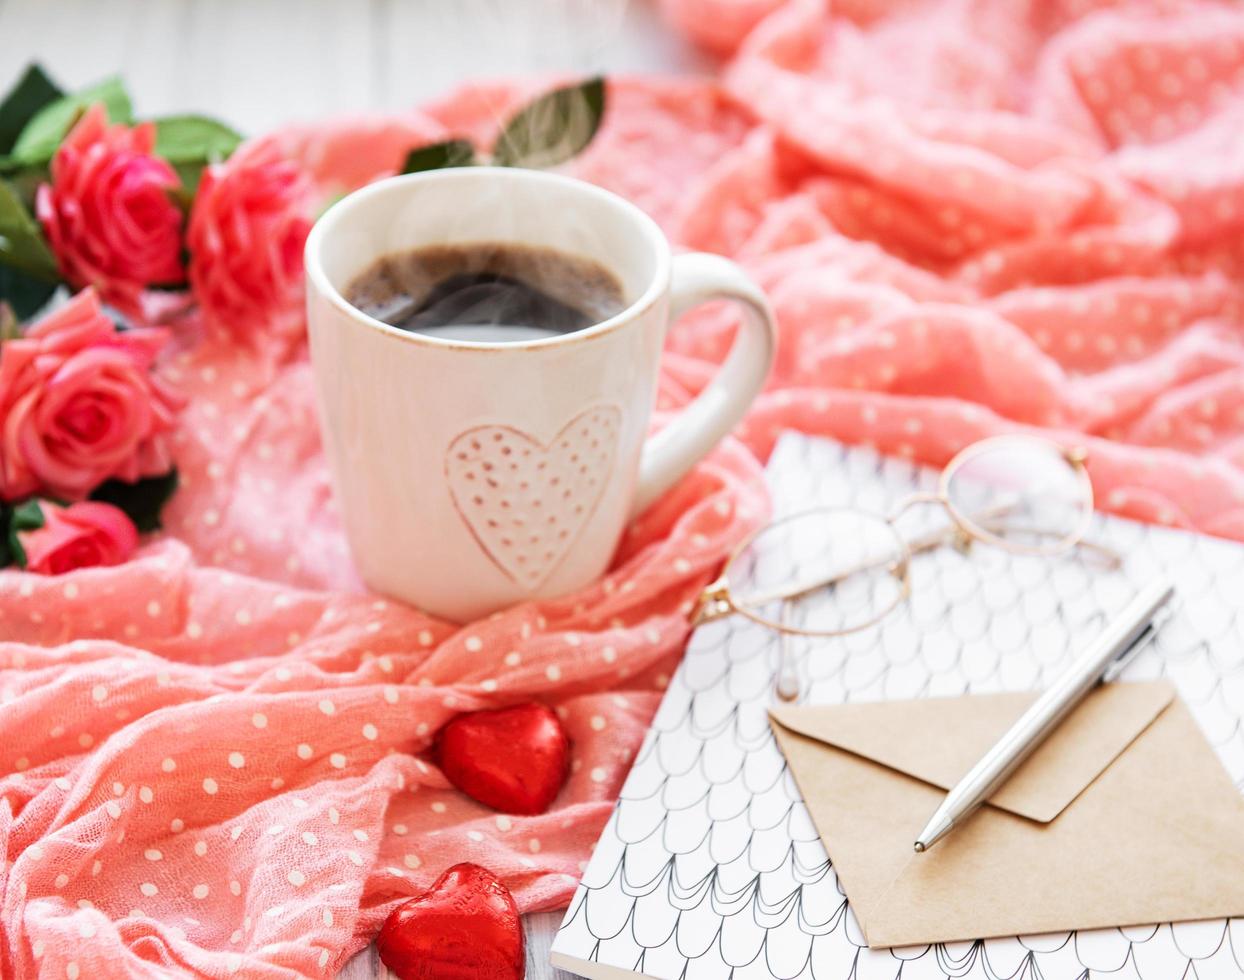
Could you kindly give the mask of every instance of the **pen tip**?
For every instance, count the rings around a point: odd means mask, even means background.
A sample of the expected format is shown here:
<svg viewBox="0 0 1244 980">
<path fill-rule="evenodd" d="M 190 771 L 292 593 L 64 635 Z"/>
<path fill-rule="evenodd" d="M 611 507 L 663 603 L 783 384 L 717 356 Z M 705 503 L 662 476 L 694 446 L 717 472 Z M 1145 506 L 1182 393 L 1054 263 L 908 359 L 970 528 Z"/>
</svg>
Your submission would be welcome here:
<svg viewBox="0 0 1244 980">
<path fill-rule="evenodd" d="M 914 849 L 915 853 L 923 853 L 926 849 L 926 845 L 920 841 L 916 841 L 914 844 Z"/>
</svg>

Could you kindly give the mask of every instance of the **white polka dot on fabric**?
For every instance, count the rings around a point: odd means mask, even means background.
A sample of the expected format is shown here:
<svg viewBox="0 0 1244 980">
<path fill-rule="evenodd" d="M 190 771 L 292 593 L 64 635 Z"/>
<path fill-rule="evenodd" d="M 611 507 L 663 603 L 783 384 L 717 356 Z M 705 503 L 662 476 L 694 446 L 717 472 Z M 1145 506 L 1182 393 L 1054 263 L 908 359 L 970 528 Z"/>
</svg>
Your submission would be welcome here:
<svg viewBox="0 0 1244 980">
<path fill-rule="evenodd" d="M 304 831 L 301 836 L 304 843 L 308 845 L 313 846 L 318 843 L 318 839 L 315 834 L 309 831 Z"/>
<path fill-rule="evenodd" d="M 321 699 L 318 703 L 318 707 L 319 711 L 327 716 L 330 716 L 334 714 L 336 709 L 334 703 L 328 699 Z"/>
<path fill-rule="evenodd" d="M 245 758 L 242 753 L 234 751 L 229 754 L 228 758 L 228 762 L 231 767 L 237 769 L 242 769 L 245 765 Z"/>
<path fill-rule="evenodd" d="M 256 712 L 258 713 L 253 714 L 251 720 L 253 726 L 258 729 L 266 729 L 268 722 L 267 716 L 265 714 Z"/>
<path fill-rule="evenodd" d="M 430 809 L 434 812 L 440 814 L 445 813 L 447 809 L 446 804 L 440 801 L 436 801 L 430 804 Z"/>
<path fill-rule="evenodd" d="M 399 697 L 399 693 L 397 687 L 390 685 L 386 685 L 384 689 L 383 694 L 385 701 L 390 704 L 397 704 Z"/>
<path fill-rule="evenodd" d="M 347 761 L 346 757 L 340 753 L 334 753 L 330 755 L 330 763 L 334 768 L 341 769 L 345 768 Z"/>
<path fill-rule="evenodd" d="M 308 743 L 302 743 L 297 746 L 296 753 L 300 759 L 307 760 L 311 758 L 313 754 L 313 749 Z"/>
<path fill-rule="evenodd" d="M 602 651 L 602 657 L 606 663 L 612 663 L 616 661 L 617 656 L 617 652 L 615 648 L 611 646 L 605 646 Z"/>
<path fill-rule="evenodd" d="M 212 777 L 208 777 L 203 780 L 202 787 L 204 792 L 209 795 L 215 795 L 219 790 L 218 784 Z"/>
<path fill-rule="evenodd" d="M 528 842 L 528 849 L 533 853 L 538 853 L 542 847 L 541 841 L 537 838 L 531 838 Z"/>
<path fill-rule="evenodd" d="M 556 682 L 562 677 L 560 666 L 553 664 L 546 667 L 545 673 L 548 680 Z"/>
<path fill-rule="evenodd" d="M 79 589 L 76 583 L 67 583 L 63 590 L 64 597 L 71 600 L 76 599 L 79 595 Z"/>
<path fill-rule="evenodd" d="M 174 833 L 180 833 L 184 831 L 185 827 L 184 821 L 180 818 L 174 818 L 170 824 L 170 830 Z"/>
<path fill-rule="evenodd" d="M 172 773 L 176 768 L 176 761 L 170 757 L 167 757 L 161 761 L 161 768 L 164 773 Z"/>
<path fill-rule="evenodd" d="M 147 786 L 141 786 L 138 793 L 140 801 L 146 804 L 152 803 L 154 796 L 153 790 Z"/>
<path fill-rule="evenodd" d="M 476 636 L 468 636 L 465 641 L 465 647 L 470 652 L 478 652 L 482 650 L 483 644 L 481 639 Z"/>
<path fill-rule="evenodd" d="M 478 843 L 482 842 L 486 839 L 483 834 L 477 831 L 472 830 L 467 832 L 468 838 L 474 842 Z"/>
<path fill-rule="evenodd" d="M 64 777 L 59 777 L 54 780 L 56 786 L 63 791 L 69 791 L 72 785 L 69 780 Z"/>
<path fill-rule="evenodd" d="M 498 829 L 503 832 L 509 831 L 512 827 L 512 821 L 510 817 L 504 815 L 500 815 L 495 818 L 495 823 Z"/>
<path fill-rule="evenodd" d="M 285 831 L 285 826 L 281 824 L 275 824 L 268 827 L 266 833 L 271 836 L 277 836 L 281 834 Z"/>
<path fill-rule="evenodd" d="M 350 861 L 357 866 L 362 866 L 364 863 L 364 857 L 356 851 L 351 850 L 347 852 L 347 856 Z"/>
<path fill-rule="evenodd" d="M 433 642 L 433 635 L 430 630 L 420 630 L 418 637 L 419 643 L 423 646 L 430 646 Z"/>
<path fill-rule="evenodd" d="M 404 864 L 408 869 L 415 870 L 419 869 L 423 863 L 417 855 L 411 854 L 405 854 L 403 860 Z"/>
<path fill-rule="evenodd" d="M 200 857 L 206 856 L 208 850 L 208 846 L 204 840 L 198 840 L 194 845 L 193 849 L 195 854 Z"/>
<path fill-rule="evenodd" d="M 522 659 L 521 655 L 515 651 L 511 651 L 505 656 L 504 661 L 507 666 L 513 667 L 517 666 L 521 663 Z"/>
<path fill-rule="evenodd" d="M 15 762 L 15 767 L 17 771 L 25 771 L 29 766 L 29 758 L 24 756 L 18 758 Z"/>
<path fill-rule="evenodd" d="M 366 831 L 359 829 L 355 829 L 352 833 L 355 839 L 361 842 L 365 842 L 369 840 L 369 836 Z"/>
<path fill-rule="evenodd" d="M 590 723 L 591 728 L 596 731 L 602 731 L 606 726 L 606 719 L 602 716 L 596 715 L 591 718 Z"/>
<path fill-rule="evenodd" d="M 330 956 L 329 949 L 322 949 L 319 955 L 317 963 L 321 969 L 327 966 Z"/>
<path fill-rule="evenodd" d="M 157 617 L 162 613 L 162 608 L 159 602 L 153 599 L 148 602 L 146 609 L 148 615 L 153 618 Z"/>
<path fill-rule="evenodd" d="M 101 873 L 103 866 L 101 860 L 94 860 L 92 866 L 91 873 L 94 878 Z"/>
<path fill-rule="evenodd" d="M 105 809 L 111 818 L 118 819 L 121 815 L 121 806 L 115 801 L 108 801 L 105 805 Z"/>
<path fill-rule="evenodd" d="M 287 878 L 293 887 L 300 887 L 306 883 L 306 875 L 300 870 L 295 868 L 290 870 L 287 875 Z"/>
<path fill-rule="evenodd" d="M 393 824 L 392 831 L 395 835 L 404 836 L 408 833 L 408 829 L 406 825 L 401 823 Z"/>
<path fill-rule="evenodd" d="M 155 884 L 148 882 L 140 884 L 140 891 L 144 896 L 151 897 L 157 895 L 159 890 Z"/>
<path fill-rule="evenodd" d="M 322 920 L 325 926 L 333 926 L 334 918 L 332 911 L 325 907 L 322 911 Z"/>
<path fill-rule="evenodd" d="M 490 693 L 495 692 L 498 688 L 498 682 L 494 679 L 486 679 L 481 682 L 480 686 L 483 691 Z"/>
<path fill-rule="evenodd" d="M 159 850 L 154 848 L 150 848 L 144 851 L 145 858 L 149 861 L 156 862 L 163 860 L 163 853 Z"/>
<path fill-rule="evenodd" d="M 236 896 L 240 896 L 242 890 L 240 882 L 236 880 L 231 880 L 229 884 L 230 893 Z"/>
<path fill-rule="evenodd" d="M 195 885 L 192 891 L 192 894 L 195 899 L 202 900 L 207 898 L 210 892 L 209 886 L 205 883 L 200 883 Z"/>
<path fill-rule="evenodd" d="M 367 722 L 362 729 L 362 733 L 365 739 L 374 741 L 378 736 L 378 731 L 375 725 Z"/>
<path fill-rule="evenodd" d="M 57 875 L 54 881 L 54 885 L 57 890 L 62 889 L 67 886 L 70 880 L 69 875 L 62 873 Z"/>
<path fill-rule="evenodd" d="M 80 972 L 79 967 L 76 961 L 69 961 L 66 965 L 66 977 L 70 980 L 79 980 Z"/>
<path fill-rule="evenodd" d="M 108 696 L 108 690 L 104 685 L 100 684 L 101 685 L 95 685 L 92 689 L 92 699 L 96 702 L 102 702 L 106 700 Z"/>
<path fill-rule="evenodd" d="M 337 825 L 339 823 L 340 817 L 339 811 L 334 807 L 330 807 L 328 811 L 329 820 L 333 825 Z"/>
<path fill-rule="evenodd" d="M 604 781 L 607 777 L 607 771 L 602 767 L 596 767 L 591 770 L 590 777 L 593 781 L 599 783 Z"/>
<path fill-rule="evenodd" d="M 90 748 L 94 743 L 94 737 L 89 733 L 81 733 L 78 737 L 78 743 L 81 748 Z"/>
</svg>

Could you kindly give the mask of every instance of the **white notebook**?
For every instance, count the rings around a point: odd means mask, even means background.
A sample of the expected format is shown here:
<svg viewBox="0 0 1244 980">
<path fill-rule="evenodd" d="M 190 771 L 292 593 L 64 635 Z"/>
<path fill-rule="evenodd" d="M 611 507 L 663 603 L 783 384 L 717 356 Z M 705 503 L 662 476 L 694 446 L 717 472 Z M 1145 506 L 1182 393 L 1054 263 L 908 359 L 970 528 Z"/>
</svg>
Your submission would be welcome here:
<svg viewBox="0 0 1244 980">
<path fill-rule="evenodd" d="M 767 724 L 779 647 L 774 633 L 735 615 L 695 631 L 552 946 L 554 965 L 588 978 L 652 977 L 661 980 L 914 980 L 946 978 L 1073 980 L 1101 974 L 1116 978 L 1244 977 L 1244 919 L 1064 933 L 869 951 Z M 1098 515 L 1089 536 L 1127 556 L 1124 570 L 1112 572 L 1080 554 L 1057 559 L 1014 556 L 980 545 L 966 555 L 945 547 L 912 558 L 912 598 L 874 628 L 839 639 L 804 641 L 796 647 L 802 703 L 881 700 L 1043 687 L 1119 607 L 1160 569 L 1177 584 L 1176 610 L 1155 641 L 1129 664 L 1123 679 L 1169 678 L 1187 702 L 1237 785 L 1244 788 L 1244 545 Z M 788 433 L 774 452 L 767 473 L 779 514 L 819 505 L 854 504 L 877 512 L 917 487 L 932 488 L 936 473 L 863 449 Z"/>
</svg>

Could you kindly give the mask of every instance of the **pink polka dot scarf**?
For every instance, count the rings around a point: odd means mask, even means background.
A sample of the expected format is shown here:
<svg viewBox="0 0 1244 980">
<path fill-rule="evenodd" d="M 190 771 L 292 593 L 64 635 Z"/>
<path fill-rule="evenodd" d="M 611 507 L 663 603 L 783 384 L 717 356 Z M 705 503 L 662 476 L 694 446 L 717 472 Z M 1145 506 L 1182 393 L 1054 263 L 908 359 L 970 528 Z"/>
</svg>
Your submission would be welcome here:
<svg viewBox="0 0 1244 980">
<path fill-rule="evenodd" d="M 630 530 L 609 575 L 586 591 L 456 629 L 359 590 L 348 558 L 321 457 L 305 351 L 187 341 L 162 369 L 191 398 L 176 441 L 186 484 L 167 512 L 167 530 L 126 566 L 48 578 L 0 572 L 0 896 L 0 975 L 58 977 L 329 976 L 370 939 L 390 908 L 458 860 L 478 861 L 499 874 L 526 911 L 565 904 L 682 647 L 692 603 L 729 547 L 766 513 L 760 465 L 780 429 L 791 427 L 939 464 L 980 436 L 1035 427 L 1088 443 L 1100 505 L 1124 514 L 1244 540 L 1244 12 L 1232 4 L 1050 2 L 1017 19 L 1013 4 L 839 2 L 804 0 L 663 0 L 673 22 L 729 58 L 718 81 L 615 81 L 606 126 L 574 171 L 648 208 L 679 246 L 723 252 L 743 262 L 768 290 L 780 319 L 781 353 L 771 384 L 740 431 Z M 536 697 L 556 707 L 575 744 L 570 781 L 551 812 L 534 818 L 496 815 L 456 793 L 423 754 L 440 725 L 459 712 Z M 485 140 L 498 117 L 546 84 L 476 88 L 414 113 L 291 130 L 272 137 L 330 194 L 388 173 L 412 144 L 464 132 Z M 729 311 L 702 309 L 670 334 L 660 401 L 670 411 L 698 392 L 724 354 L 734 325 Z"/>
</svg>

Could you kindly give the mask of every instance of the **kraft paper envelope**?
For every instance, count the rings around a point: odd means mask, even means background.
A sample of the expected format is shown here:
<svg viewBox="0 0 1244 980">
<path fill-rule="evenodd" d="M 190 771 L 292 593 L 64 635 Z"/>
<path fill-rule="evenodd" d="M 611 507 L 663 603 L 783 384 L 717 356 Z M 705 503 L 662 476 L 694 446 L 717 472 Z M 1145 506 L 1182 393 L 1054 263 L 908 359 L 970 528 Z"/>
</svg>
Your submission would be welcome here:
<svg viewBox="0 0 1244 980">
<path fill-rule="evenodd" d="M 944 795 L 1037 696 L 1028 693 L 772 709 L 773 730 L 870 947 L 882 947 L 1244 915 L 1244 801 L 1183 703 L 1166 682 L 1105 685 L 1090 695 L 982 808 L 924 855 L 913 854 L 913 840 Z"/>
</svg>

